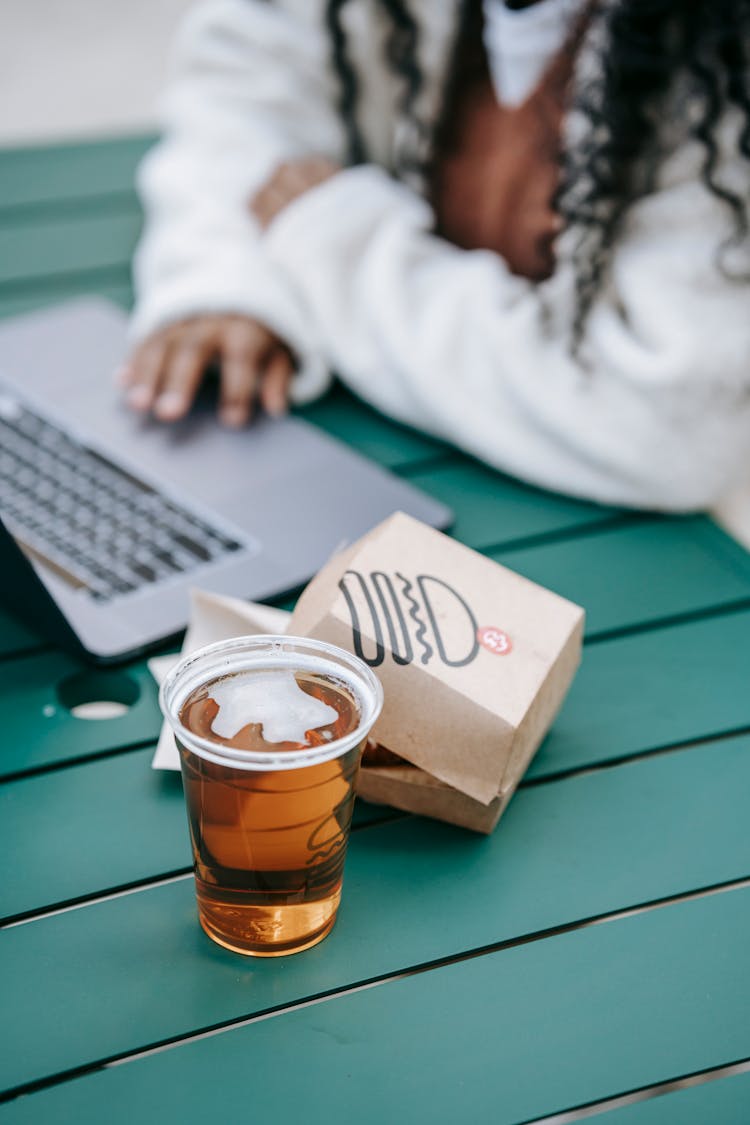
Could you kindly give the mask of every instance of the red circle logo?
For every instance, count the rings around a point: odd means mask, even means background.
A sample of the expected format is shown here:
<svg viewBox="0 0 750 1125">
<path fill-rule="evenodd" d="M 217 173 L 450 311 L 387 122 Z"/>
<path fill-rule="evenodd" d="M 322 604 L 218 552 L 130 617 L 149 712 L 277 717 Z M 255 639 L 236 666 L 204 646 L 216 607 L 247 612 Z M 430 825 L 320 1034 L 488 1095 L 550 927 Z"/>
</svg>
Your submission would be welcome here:
<svg viewBox="0 0 750 1125">
<path fill-rule="evenodd" d="M 505 631 L 493 626 L 484 626 L 477 629 L 477 640 L 486 650 L 496 655 L 508 655 L 512 650 L 512 643 L 511 639 Z"/>
</svg>

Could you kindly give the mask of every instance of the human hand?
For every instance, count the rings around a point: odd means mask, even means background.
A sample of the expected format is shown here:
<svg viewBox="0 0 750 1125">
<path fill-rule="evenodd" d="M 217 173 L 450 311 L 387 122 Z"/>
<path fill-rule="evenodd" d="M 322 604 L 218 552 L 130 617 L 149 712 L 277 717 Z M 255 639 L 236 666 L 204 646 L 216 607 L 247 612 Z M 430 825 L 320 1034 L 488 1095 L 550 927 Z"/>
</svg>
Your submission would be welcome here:
<svg viewBox="0 0 750 1125">
<path fill-rule="evenodd" d="M 315 156 L 280 164 L 271 177 L 250 200 L 250 207 L 262 227 L 267 228 L 273 220 L 287 205 L 312 188 L 329 179 L 341 170 L 341 166 L 326 158 Z"/>
<path fill-rule="evenodd" d="M 159 421 L 171 422 L 181 418 L 189 411 L 208 364 L 217 359 L 221 365 L 219 417 L 225 425 L 236 428 L 248 423 L 257 401 L 269 414 L 278 416 L 286 410 L 294 363 L 289 349 L 273 332 L 251 317 L 235 314 L 197 316 L 177 322 L 153 334 L 138 346 L 117 376 L 129 405 L 140 413 L 152 412 Z"/>
</svg>

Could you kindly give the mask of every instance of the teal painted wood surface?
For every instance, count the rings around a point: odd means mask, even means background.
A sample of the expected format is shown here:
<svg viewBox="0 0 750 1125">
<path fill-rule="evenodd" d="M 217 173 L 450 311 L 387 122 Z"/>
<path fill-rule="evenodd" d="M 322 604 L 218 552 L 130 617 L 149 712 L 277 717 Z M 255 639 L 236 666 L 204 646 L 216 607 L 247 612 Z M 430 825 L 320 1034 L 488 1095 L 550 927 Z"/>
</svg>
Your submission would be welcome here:
<svg viewBox="0 0 750 1125">
<path fill-rule="evenodd" d="M 0 935 L 0 977 L 3 999 L 0 1034 L 6 1046 L 0 1058 L 0 1088 L 13 1086 L 219 1023 L 293 1003 L 368 980 L 613 911 L 750 875 L 750 841 L 746 812 L 750 795 L 750 739 L 738 739 L 524 790 L 517 795 L 493 837 L 483 838 L 430 821 L 409 818 L 359 831 L 351 839 L 341 917 L 331 936 L 317 948 L 281 962 L 244 960 L 213 945 L 197 926 L 191 878 L 7 928 Z M 600 970 L 606 976 L 614 963 L 602 960 Z M 679 927 L 670 940 L 682 940 Z"/>
<path fill-rule="evenodd" d="M 43 643 L 41 638 L 21 622 L 4 610 L 0 610 L 0 660 L 40 647 Z"/>
<path fill-rule="evenodd" d="M 600 1125 L 747 1125 L 750 1118 L 750 1074 L 744 1073 L 710 1081 L 704 1084 L 676 1091 L 609 1112 L 600 1121 Z"/>
<path fill-rule="evenodd" d="M 519 792 L 495 836 L 488 840 L 407 817 L 354 833 L 342 921 L 319 949 L 275 965 L 244 962 L 212 946 L 196 927 L 190 879 L 137 892 L 3 931 L 4 1070 L 7 1083 L 81 1064 L 191 1030 L 581 919 L 748 875 L 749 739 L 740 737 L 560 780 L 554 775 L 750 725 L 747 683 L 750 612 L 738 612 L 589 645 L 583 669 L 555 729 L 532 766 L 529 784 Z M 427 1106 L 431 1120 L 519 1121 L 750 1055 L 747 984 L 748 892 L 737 891 L 510 949 L 265 1022 L 24 1098 L 0 1111 L 3 1122 L 127 1120 L 204 1121 L 216 1115 L 270 1115 L 281 1124 L 305 1105 L 307 1119 L 331 1121 L 331 1105 L 303 1067 L 274 1095 L 270 1079 L 289 1050 L 324 1075 L 356 1120 L 415 1119 Z M 159 728 L 155 689 L 142 663 L 127 670 L 140 700 L 124 718 L 94 724 L 71 717 L 56 691 L 80 666 L 50 652 L 11 659 L 34 639 L 0 621 L 0 704 L 11 717 L 0 752 L 0 770 L 57 769 L 0 786 L 0 845 L 13 859 L 0 898 L 8 912 L 33 910 L 176 871 L 189 859 L 178 778 L 151 774 L 148 748 L 77 765 L 64 764 L 152 739 Z M 364 453 L 408 475 L 457 509 L 457 535 L 513 566 L 587 606 L 589 636 L 651 626 L 672 617 L 712 613 L 744 601 L 748 587 L 747 557 L 704 520 L 646 521 L 526 488 L 379 416 L 340 390 L 304 413 Z M 0 154 L 0 316 L 90 290 L 129 303 L 128 257 L 139 224 L 131 177 L 148 141 L 130 140 Z M 605 1115 L 612 1122 L 739 1125 L 747 1084 L 730 1078 Z M 214 1088 L 191 1079 L 207 1072 L 218 1079 L 227 1104 L 202 1101 Z M 263 1079 L 246 1089 L 248 1056 Z M 361 805 L 359 823 L 388 814 Z"/>
<path fill-rule="evenodd" d="M 583 663 L 554 726 L 530 766 L 527 778 L 536 778 L 632 755 L 636 744 L 653 749 L 745 728 L 750 724 L 750 612 L 744 611 L 601 642 L 585 649 Z"/>
<path fill-rule="evenodd" d="M 109 213 L 59 218 L 45 216 L 43 220 L 0 227 L 0 292 L 6 293 L 16 283 L 58 276 L 68 277 L 84 271 L 126 267 L 134 248 L 141 223 L 140 213 L 133 207 L 124 207 Z"/>
<path fill-rule="evenodd" d="M 470 546 L 486 548 L 528 538 L 573 532 L 613 518 L 627 520 L 627 516 L 615 510 L 581 502 L 530 487 L 469 459 L 454 455 L 449 462 L 409 473 L 412 482 L 446 503 L 456 512 L 457 518 L 452 530 L 453 536 Z"/>
<path fill-rule="evenodd" d="M 383 1121 L 482 1122 L 510 1125 L 750 1055 L 750 974 L 737 972 L 750 942 L 750 889 L 678 904 L 478 957 L 287 1013 L 71 1082 L 8 1107 L 3 1121 L 66 1120 L 99 1125 L 104 1105 L 110 1125 L 138 1120 L 178 1121 L 186 1125 L 212 1120 L 297 1121 L 320 1125 L 351 1118 L 361 1125 L 382 1125 Z M 253 988 L 255 973 L 238 974 L 236 990 Z M 133 961 L 134 990 L 140 991 L 139 962 Z"/>
<path fill-rule="evenodd" d="M 157 738 L 161 723 L 155 683 L 144 663 L 131 664 L 126 669 L 99 670 L 88 667 L 74 659 L 52 651 L 4 662 L 0 682 L 0 705 L 4 713 L 3 743 L 0 749 L 0 778 L 67 760 L 73 760 Z M 89 720 L 76 717 L 69 708 L 83 702 L 96 700 L 133 701 L 124 715 L 106 720 Z"/>
<path fill-rule="evenodd" d="M 179 870 L 192 864 L 180 774 L 150 769 L 153 747 L 142 750 L 0 785 L 0 846 L 5 854 L 14 854 L 22 861 L 9 865 L 0 887 L 0 919 L 52 905 Z"/>
<path fill-rule="evenodd" d="M 3 218 L 2 209 L 26 209 L 45 206 L 58 213 L 71 203 L 81 204 L 100 197 L 132 192 L 133 179 L 139 161 L 153 142 L 152 136 L 136 136 L 90 143 L 66 144 L 46 147 L 12 148 L 0 150 L 0 222 Z"/>
<path fill-rule="evenodd" d="M 192 862 L 179 772 L 151 770 L 150 765 L 154 747 L 35 775 L 0 786 L 0 854 L 19 856 L 20 861 L 7 865 L 0 886 L 0 920 L 68 902 L 188 869 Z M 391 809 L 357 801 L 352 830 L 403 815 Z"/>
<path fill-rule="evenodd" d="M 586 635 L 590 636 L 662 622 L 687 614 L 698 615 L 722 606 L 749 602 L 750 596 L 750 557 L 704 516 L 687 519 L 661 519 L 627 523 L 590 534 L 525 550 L 491 551 L 491 557 L 536 582 L 583 606 L 586 611 Z"/>
<path fill-rule="evenodd" d="M 318 425 L 332 435 L 350 444 L 364 455 L 391 469 L 400 469 L 429 458 L 443 456 L 447 448 L 440 443 L 407 427 L 398 424 L 369 408 L 338 383 L 327 396 L 297 411 L 301 416 Z"/>
</svg>

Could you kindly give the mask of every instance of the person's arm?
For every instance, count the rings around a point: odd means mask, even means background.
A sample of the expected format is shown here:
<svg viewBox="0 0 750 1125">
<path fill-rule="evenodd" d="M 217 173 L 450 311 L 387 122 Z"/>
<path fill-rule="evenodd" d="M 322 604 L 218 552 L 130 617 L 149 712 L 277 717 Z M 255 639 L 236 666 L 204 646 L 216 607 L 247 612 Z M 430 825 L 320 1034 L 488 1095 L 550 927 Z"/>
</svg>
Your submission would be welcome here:
<svg viewBox="0 0 750 1125">
<path fill-rule="evenodd" d="M 286 281 L 265 258 L 258 225 L 248 210 L 247 200 L 281 160 L 315 151 L 341 159 L 344 142 L 328 65 L 328 47 L 317 0 L 288 0 L 272 4 L 257 0 L 211 0 L 196 7 L 185 20 L 175 47 L 171 78 L 164 106 L 164 137 L 147 156 L 139 172 L 139 188 L 146 212 L 145 230 L 134 261 L 136 302 L 131 331 L 135 351 L 124 376 L 134 406 L 147 409 L 161 393 L 164 418 L 181 414 L 174 393 L 182 388 L 192 396 L 208 357 L 220 354 L 230 387 L 249 387 L 253 365 L 267 364 L 278 373 L 290 368 L 290 351 L 299 365 L 292 392 L 298 400 L 320 392 L 328 377 L 309 316 Z"/>
<path fill-rule="evenodd" d="M 667 186 L 633 206 L 613 259 L 611 274 L 589 316 L 582 352 L 586 366 L 570 353 L 568 331 L 574 308 L 573 271 L 564 235 L 554 278 L 539 287 L 510 274 L 500 257 L 487 251 L 462 252 L 429 233 L 434 217 L 426 204 L 373 166 L 343 171 L 293 201 L 270 222 L 265 249 L 310 308 L 335 368 L 357 393 L 394 417 L 442 436 L 497 467 L 539 485 L 608 503 L 676 511 L 707 507 L 744 473 L 750 460 L 750 330 L 747 285 L 724 279 L 714 266 L 716 250 L 730 227 L 724 207 L 695 179 L 699 154 L 687 151 L 673 159 Z"/>
</svg>

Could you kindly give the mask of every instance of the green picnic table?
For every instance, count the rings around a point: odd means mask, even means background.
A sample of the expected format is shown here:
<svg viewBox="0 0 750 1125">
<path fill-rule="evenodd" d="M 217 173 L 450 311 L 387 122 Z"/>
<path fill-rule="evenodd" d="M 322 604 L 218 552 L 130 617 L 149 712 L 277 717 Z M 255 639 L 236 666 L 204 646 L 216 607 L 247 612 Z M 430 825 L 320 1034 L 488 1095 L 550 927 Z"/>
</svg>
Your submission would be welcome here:
<svg viewBox="0 0 750 1125">
<path fill-rule="evenodd" d="M 492 1122 L 497 1125 L 602 1114 L 610 1125 L 746 1125 L 750 1120 L 750 556 L 706 517 L 657 518 L 593 506 L 528 488 L 378 416 L 340 389 L 304 412 L 308 419 L 453 506 L 456 538 L 584 605 L 588 618 L 583 664 L 564 709 L 494 835 L 490 838 L 359 802 L 347 865 L 343 906 L 332 936 L 309 952 L 282 960 L 246 960 L 213 945 L 197 926 L 180 779 L 149 769 L 160 722 L 154 685 L 142 660 L 113 671 L 93 671 L 53 648 L 6 615 L 0 619 L 0 763 L 2 1042 L 0 1123 L 249 1122 Z M 129 260 L 141 221 L 132 176 L 148 137 L 0 153 L 0 316 L 88 292 L 130 302 Z M 124 715 L 95 722 L 72 715 L 74 702 L 115 692 L 132 703 Z"/>
</svg>

